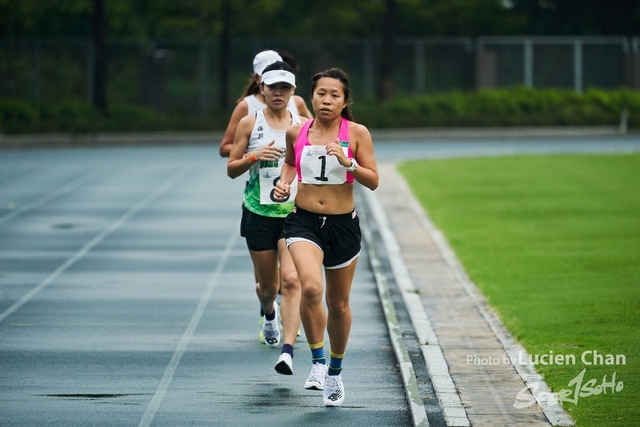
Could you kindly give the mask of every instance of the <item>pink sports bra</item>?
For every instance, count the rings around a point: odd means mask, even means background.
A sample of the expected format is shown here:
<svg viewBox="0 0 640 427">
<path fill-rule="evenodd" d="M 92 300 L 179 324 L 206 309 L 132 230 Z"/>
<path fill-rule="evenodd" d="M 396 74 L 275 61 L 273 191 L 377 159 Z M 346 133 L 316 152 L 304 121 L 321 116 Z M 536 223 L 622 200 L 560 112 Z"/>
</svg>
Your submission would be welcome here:
<svg viewBox="0 0 640 427">
<path fill-rule="evenodd" d="M 315 184 L 340 184 L 345 182 L 350 183 L 354 182 L 354 178 L 352 174 L 346 171 L 344 166 L 340 165 L 335 157 L 323 155 L 313 157 L 309 152 L 311 148 L 313 151 L 326 149 L 324 146 L 315 146 L 310 143 L 308 139 L 309 128 L 315 120 L 311 120 L 304 123 L 297 137 L 295 146 L 296 168 L 298 181 L 303 181 L 303 171 L 308 168 L 301 167 L 301 164 L 305 147 L 310 147 L 305 154 L 305 161 L 321 161 L 321 166 L 316 165 L 316 172 L 320 170 L 320 173 L 315 173 L 313 179 L 305 177 L 305 182 L 316 180 Z M 353 158 L 353 154 L 351 150 L 348 130 L 349 122 L 346 118 L 342 118 L 338 136 L 341 145 L 346 149 L 346 153 L 349 158 Z"/>
</svg>

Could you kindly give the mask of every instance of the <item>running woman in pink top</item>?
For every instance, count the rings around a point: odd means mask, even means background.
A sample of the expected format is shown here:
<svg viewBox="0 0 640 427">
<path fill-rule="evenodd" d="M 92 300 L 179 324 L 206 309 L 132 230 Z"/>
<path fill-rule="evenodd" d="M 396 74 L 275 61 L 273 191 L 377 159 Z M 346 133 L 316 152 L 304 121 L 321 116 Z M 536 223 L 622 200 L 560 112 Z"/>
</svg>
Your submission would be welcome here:
<svg viewBox="0 0 640 427">
<path fill-rule="evenodd" d="M 348 75 L 341 70 L 334 68 L 317 74 L 312 78 L 311 99 L 316 120 L 287 128 L 286 138 L 287 148 L 280 181 L 274 191 L 276 198 L 284 198 L 290 194 L 290 184 L 295 178 L 299 183 L 293 212 L 286 217 L 283 233 L 300 279 L 302 296 L 300 306 L 301 318 L 312 355 L 312 367 L 304 388 L 323 390 L 323 401 L 326 406 L 338 406 L 343 403 L 345 395 L 341 372 L 351 326 L 350 291 L 361 246 L 361 234 L 354 204 L 354 180 L 373 191 L 378 187 L 378 173 L 370 134 L 366 127 L 354 122 L 350 109 L 351 95 Z M 327 367 L 324 351 L 324 335 L 326 328 L 330 339 L 330 359 Z M 324 285 L 322 272 L 323 266 L 326 280 L 326 300 L 328 315 L 323 304 Z"/>
</svg>

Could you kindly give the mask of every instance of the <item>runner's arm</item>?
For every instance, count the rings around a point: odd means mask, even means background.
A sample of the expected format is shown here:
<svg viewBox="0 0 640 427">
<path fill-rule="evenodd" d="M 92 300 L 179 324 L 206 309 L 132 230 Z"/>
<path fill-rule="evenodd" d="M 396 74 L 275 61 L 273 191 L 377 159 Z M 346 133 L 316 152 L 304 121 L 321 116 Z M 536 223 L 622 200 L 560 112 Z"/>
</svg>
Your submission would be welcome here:
<svg viewBox="0 0 640 427">
<path fill-rule="evenodd" d="M 230 118 L 229 122 L 222 139 L 219 150 L 220 157 L 229 157 L 234 141 L 236 131 L 240 120 L 248 114 L 248 105 L 246 101 L 242 99 L 236 106 Z"/>
<path fill-rule="evenodd" d="M 249 139 L 255 123 L 255 116 L 244 116 L 238 123 L 236 131 L 234 132 L 235 138 L 230 150 L 227 171 L 228 176 L 234 179 L 249 170 L 254 162 L 251 157 L 246 155 L 247 148 L 249 143 Z"/>
</svg>

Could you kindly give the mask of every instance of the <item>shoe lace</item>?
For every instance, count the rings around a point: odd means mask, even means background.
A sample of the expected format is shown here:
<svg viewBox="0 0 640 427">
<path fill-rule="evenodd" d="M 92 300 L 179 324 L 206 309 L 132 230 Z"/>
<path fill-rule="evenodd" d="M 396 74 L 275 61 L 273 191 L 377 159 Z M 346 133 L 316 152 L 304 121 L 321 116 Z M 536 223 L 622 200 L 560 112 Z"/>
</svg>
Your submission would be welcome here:
<svg viewBox="0 0 640 427">
<path fill-rule="evenodd" d="M 327 376 L 326 380 L 325 381 L 325 388 L 336 388 L 338 387 L 338 383 L 337 379 L 333 376 Z"/>
<path fill-rule="evenodd" d="M 317 363 L 313 365 L 311 373 L 312 376 L 319 379 L 324 375 L 324 372 L 321 366 L 321 364 Z"/>
</svg>

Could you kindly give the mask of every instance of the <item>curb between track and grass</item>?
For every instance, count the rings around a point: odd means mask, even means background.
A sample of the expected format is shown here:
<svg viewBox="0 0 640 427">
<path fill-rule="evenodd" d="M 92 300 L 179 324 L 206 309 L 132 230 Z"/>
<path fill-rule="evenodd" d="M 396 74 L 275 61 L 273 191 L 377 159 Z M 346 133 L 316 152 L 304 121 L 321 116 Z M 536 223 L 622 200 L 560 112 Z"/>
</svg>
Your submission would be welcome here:
<svg viewBox="0 0 640 427">
<path fill-rule="evenodd" d="M 376 218 L 376 223 L 380 227 L 383 240 L 391 259 L 396 261 L 392 265 L 394 274 L 399 283 L 406 282 L 405 287 L 401 286 L 403 299 L 408 306 L 415 306 L 414 310 L 408 309 L 414 329 L 424 329 L 421 342 L 428 345 L 421 345 L 427 367 L 445 414 L 447 426 L 470 425 L 465 411 L 466 424 L 457 424 L 464 421 L 452 416 L 460 413 L 451 411 L 452 407 L 464 409 L 457 393 L 453 396 L 444 390 L 455 392 L 456 388 L 449 374 L 447 365 L 437 339 L 424 341 L 426 337 L 435 336 L 423 306 L 417 294 L 401 255 L 399 244 L 390 226 L 380 202 L 374 193 L 367 193 L 368 203 Z M 527 352 L 513 337 L 490 307 L 487 301 L 467 274 L 442 232 L 433 224 L 425 210 L 413 196 L 407 184 L 394 167 L 395 179 L 404 198 L 434 242 L 450 270 L 485 320 L 509 356 L 513 360 L 522 355 L 526 360 L 529 356 Z M 522 366 L 516 363 L 514 368 L 534 397 L 539 407 L 553 426 L 572 426 L 575 422 L 560 405 L 551 405 L 544 397 L 553 394 L 541 375 L 530 365 Z M 414 302 L 412 295 L 417 297 Z"/>
<path fill-rule="evenodd" d="M 421 220 L 422 226 L 429 234 L 452 272 L 498 339 L 511 359 L 516 360 L 521 357 L 528 361 L 529 356 L 527 351 L 519 344 L 502 323 L 472 280 L 468 276 L 442 232 L 436 228 L 420 204 L 412 197 L 407 197 L 408 202 L 413 210 Z M 535 398 L 536 402 L 551 424 L 555 426 L 570 426 L 574 425 L 573 419 L 569 416 L 559 404 L 550 405 L 545 397 L 553 394 L 541 375 L 530 365 L 521 365 L 515 362 L 513 366 Z M 397 177 L 400 186 L 405 194 L 410 195 L 411 193 L 405 181 Z"/>
<path fill-rule="evenodd" d="M 428 317 L 402 258 L 399 245 L 390 227 L 383 209 L 374 192 L 364 190 L 366 203 L 377 226 L 404 304 L 408 312 L 421 349 L 432 384 L 443 412 L 444 419 L 447 426 L 471 426 L 454 384 L 449 374 L 448 367 Z M 380 263 L 373 239 L 372 232 L 366 221 L 362 221 L 361 226 L 369 257 L 381 300 L 395 353 L 402 370 L 404 384 L 415 426 L 429 426 L 428 421 L 411 360 L 406 348 L 396 315 L 388 284 Z"/>
<path fill-rule="evenodd" d="M 428 427 L 429 424 L 427 416 L 417 384 L 417 380 L 415 374 L 408 352 L 404 343 L 394 306 L 386 279 L 382 271 L 380 260 L 378 258 L 373 241 L 372 233 L 366 221 L 361 221 L 361 228 L 378 291 L 384 313 L 391 342 L 400 369 L 404 387 L 414 426 Z"/>
</svg>

